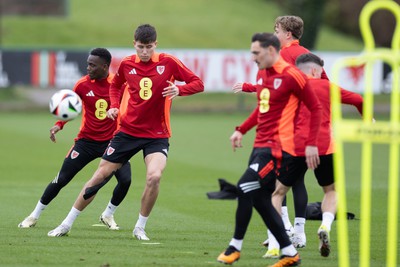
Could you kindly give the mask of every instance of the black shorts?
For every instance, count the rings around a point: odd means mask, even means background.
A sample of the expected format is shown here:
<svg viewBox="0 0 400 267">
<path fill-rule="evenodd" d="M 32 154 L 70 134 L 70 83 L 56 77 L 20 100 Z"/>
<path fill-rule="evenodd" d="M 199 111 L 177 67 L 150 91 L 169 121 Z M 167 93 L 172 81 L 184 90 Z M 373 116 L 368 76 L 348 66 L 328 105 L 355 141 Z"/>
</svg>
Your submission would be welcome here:
<svg viewBox="0 0 400 267">
<path fill-rule="evenodd" d="M 163 153 L 166 157 L 168 156 L 169 144 L 168 138 L 139 138 L 126 134 L 122 132 L 118 132 L 113 138 L 104 153 L 102 158 L 108 161 L 115 163 L 126 163 L 132 157 L 141 150 L 143 150 L 143 158 L 150 154 L 158 152 Z"/>
<path fill-rule="evenodd" d="M 314 171 L 315 176 L 318 181 L 319 186 L 326 186 L 330 185 L 334 183 L 334 179 L 333 160 L 333 154 L 328 154 L 330 155 L 326 155 L 320 156 L 320 164 Z"/>
<path fill-rule="evenodd" d="M 263 148 L 254 148 L 250 157 L 248 170 L 252 170 L 256 172 L 261 185 L 262 186 L 266 186 L 270 189 L 274 190 L 277 177 L 282 174 L 286 172 L 288 168 L 287 164 L 288 160 L 291 156 L 287 153 L 280 150 L 281 149 Z"/>
<path fill-rule="evenodd" d="M 308 169 L 306 162 L 306 157 L 291 157 L 288 166 L 288 171 L 285 176 L 283 174 L 278 177 L 278 180 L 284 185 L 288 187 L 293 186 L 296 182 L 300 180 L 304 180 L 305 173 Z M 320 186 L 325 186 L 330 185 L 334 183 L 333 170 L 333 160 L 332 153 L 328 155 L 324 155 L 320 156 L 320 163 L 314 171 L 315 176 Z"/>
<path fill-rule="evenodd" d="M 109 143 L 109 141 L 104 141 L 102 142 L 84 139 L 76 140 L 74 145 L 68 152 L 65 158 L 64 162 L 70 166 L 76 166 L 76 168 L 80 170 L 90 162 L 97 158 L 100 158 L 103 154 Z"/>
</svg>

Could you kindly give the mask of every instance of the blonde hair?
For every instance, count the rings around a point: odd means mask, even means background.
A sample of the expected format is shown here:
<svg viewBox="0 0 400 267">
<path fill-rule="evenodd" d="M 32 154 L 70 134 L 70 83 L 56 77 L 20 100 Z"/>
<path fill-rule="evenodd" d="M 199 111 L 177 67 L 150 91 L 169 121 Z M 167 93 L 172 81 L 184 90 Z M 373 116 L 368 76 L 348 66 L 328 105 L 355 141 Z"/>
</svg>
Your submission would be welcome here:
<svg viewBox="0 0 400 267">
<path fill-rule="evenodd" d="M 279 25 L 284 30 L 288 32 L 291 32 L 293 37 L 296 39 L 300 39 L 302 37 L 304 24 L 303 20 L 300 17 L 296 16 L 280 16 L 276 18 L 275 23 L 275 28 Z"/>
</svg>

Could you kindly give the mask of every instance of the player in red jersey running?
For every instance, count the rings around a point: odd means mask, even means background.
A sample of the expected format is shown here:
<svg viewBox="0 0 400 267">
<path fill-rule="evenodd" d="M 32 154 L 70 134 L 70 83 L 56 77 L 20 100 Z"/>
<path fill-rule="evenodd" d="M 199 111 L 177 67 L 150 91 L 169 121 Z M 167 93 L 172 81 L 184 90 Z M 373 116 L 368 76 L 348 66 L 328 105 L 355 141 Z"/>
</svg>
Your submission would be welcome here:
<svg viewBox="0 0 400 267">
<path fill-rule="evenodd" d="M 80 79 L 75 85 L 73 89 L 80 97 L 83 103 L 83 110 L 81 126 L 74 144 L 66 156 L 60 170 L 52 182 L 49 183 L 43 194 L 32 213 L 21 222 L 18 226 L 21 228 L 27 228 L 35 226 L 41 214 L 50 202 L 57 196 L 61 189 L 67 185 L 75 176 L 84 167 L 93 160 L 102 156 L 117 127 L 117 122 L 111 120 L 106 117 L 106 110 L 110 104 L 109 89 L 113 75 L 109 74 L 109 66 L 111 62 L 111 54 L 106 48 L 96 48 L 91 50 L 87 60 L 87 70 L 88 74 Z M 118 230 L 119 228 L 114 219 L 113 215 L 116 209 L 125 197 L 131 184 L 131 174 L 130 163 L 126 162 L 115 174 L 118 183 L 114 190 L 112 198 L 100 218 L 101 222 L 108 226 L 109 229 Z M 67 121 L 57 121 L 54 126 L 50 129 L 50 139 L 56 143 L 56 133 L 63 129 Z"/>
<path fill-rule="evenodd" d="M 282 249 L 283 254 L 281 258 L 274 266 L 298 266 L 301 261 L 297 251 L 291 243 L 286 233 L 281 217 L 272 204 L 271 196 L 274 189 L 277 176 L 286 174 L 288 164 L 292 159 L 290 153 L 293 147 L 287 147 L 280 138 L 281 133 L 285 131 L 285 135 L 293 140 L 295 114 L 301 100 L 312 112 L 312 117 L 309 125 L 310 129 L 310 135 L 307 140 L 306 152 L 306 160 L 309 167 L 313 169 L 317 167 L 319 163 L 318 151 L 316 145 L 317 138 L 321 116 L 321 107 L 314 92 L 308 85 L 306 76 L 282 59 L 279 54 L 280 46 L 278 38 L 272 34 L 266 33 L 253 34 L 251 48 L 252 58 L 258 66 L 257 85 L 242 83 L 234 84 L 233 91 L 257 92 L 258 103 L 256 120 L 257 128 L 253 151 L 250 157 L 248 167 L 237 184 L 239 194 L 234 235 L 225 251 L 220 254 L 217 260 L 222 263 L 231 264 L 239 259 L 243 241 L 252 213 L 253 206 L 258 211 L 266 225 L 277 239 Z M 241 145 L 237 140 L 231 140 L 234 149 Z"/>
<path fill-rule="evenodd" d="M 69 214 L 62 224 L 47 234 L 51 236 L 62 236 L 68 233 L 77 214 L 85 208 L 94 198 L 101 186 L 107 182 L 110 176 L 132 157 L 137 153 L 142 150 L 146 167 L 146 185 L 142 196 L 141 207 L 138 220 L 133 231 L 133 236 L 142 240 L 149 240 L 144 229 L 148 218 L 157 198 L 159 190 L 159 185 L 162 173 L 166 166 L 169 146 L 169 139 L 171 135 L 170 120 L 170 109 L 173 97 L 190 95 L 204 91 L 203 81 L 174 56 L 168 54 L 155 52 L 157 44 L 157 36 L 155 28 L 147 23 L 137 28 L 134 35 L 134 46 L 137 53 L 123 59 L 113 80 L 110 89 L 111 106 L 106 115 L 113 120 L 120 116 L 120 129 L 114 136 L 105 152 L 97 170 L 85 185 L 75 202 Z M 121 114 L 119 100 L 125 88 L 125 83 L 130 96 L 125 113 Z M 186 82 L 182 85 L 174 85 L 175 80 Z"/>
</svg>

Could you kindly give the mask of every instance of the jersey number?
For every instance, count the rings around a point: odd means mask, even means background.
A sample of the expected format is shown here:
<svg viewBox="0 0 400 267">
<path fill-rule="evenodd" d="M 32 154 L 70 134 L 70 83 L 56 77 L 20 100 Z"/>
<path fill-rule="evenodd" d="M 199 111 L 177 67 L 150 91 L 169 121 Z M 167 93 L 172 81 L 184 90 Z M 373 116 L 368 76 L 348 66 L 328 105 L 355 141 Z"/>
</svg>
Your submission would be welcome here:
<svg viewBox="0 0 400 267">
<path fill-rule="evenodd" d="M 105 99 L 100 99 L 96 101 L 95 106 L 96 108 L 95 113 L 96 119 L 97 117 L 100 121 L 101 120 L 105 119 L 107 114 L 106 115 L 108 105 Z"/>
<path fill-rule="evenodd" d="M 151 91 L 152 86 L 152 82 L 150 78 L 144 77 L 146 78 L 142 78 L 139 83 L 140 87 L 140 91 L 139 93 L 140 97 L 144 100 L 147 100 L 151 98 L 152 94 L 152 89 Z"/>
<path fill-rule="evenodd" d="M 261 113 L 265 113 L 269 111 L 270 107 L 269 101 L 270 99 L 270 91 L 268 89 L 264 88 L 260 93 L 260 97 L 259 112 Z"/>
</svg>

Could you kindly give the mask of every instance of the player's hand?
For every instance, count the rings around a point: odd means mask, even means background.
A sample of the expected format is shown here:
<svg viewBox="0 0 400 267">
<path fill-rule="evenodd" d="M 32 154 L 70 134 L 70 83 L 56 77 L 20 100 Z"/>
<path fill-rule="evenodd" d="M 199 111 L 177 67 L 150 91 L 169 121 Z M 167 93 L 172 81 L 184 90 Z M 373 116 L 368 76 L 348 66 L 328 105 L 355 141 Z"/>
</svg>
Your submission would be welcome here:
<svg viewBox="0 0 400 267">
<path fill-rule="evenodd" d="M 243 84 L 244 83 L 237 83 L 232 87 L 232 91 L 235 93 L 242 92 Z"/>
<path fill-rule="evenodd" d="M 52 142 L 56 143 L 56 138 L 55 136 L 58 131 L 60 131 L 60 127 L 58 125 L 54 125 L 50 130 L 50 138 Z"/>
<path fill-rule="evenodd" d="M 169 83 L 169 86 L 164 88 L 163 92 L 162 93 L 163 97 L 169 97 L 169 99 L 173 99 L 175 97 L 179 95 L 179 88 L 172 82 L 168 80 L 167 79 L 167 83 Z"/>
<path fill-rule="evenodd" d="M 107 117 L 113 120 L 114 120 L 118 117 L 119 111 L 119 109 L 117 108 L 112 108 L 108 110 L 107 113 Z"/>
<path fill-rule="evenodd" d="M 242 147 L 242 143 L 243 135 L 241 132 L 237 131 L 236 131 L 231 135 L 230 140 L 233 150 L 234 151 L 236 151 L 236 148 L 240 148 Z"/>
<path fill-rule="evenodd" d="M 320 162 L 320 160 L 317 146 L 306 146 L 305 152 L 306 160 L 306 161 L 308 168 L 313 170 L 317 168 Z"/>
</svg>

